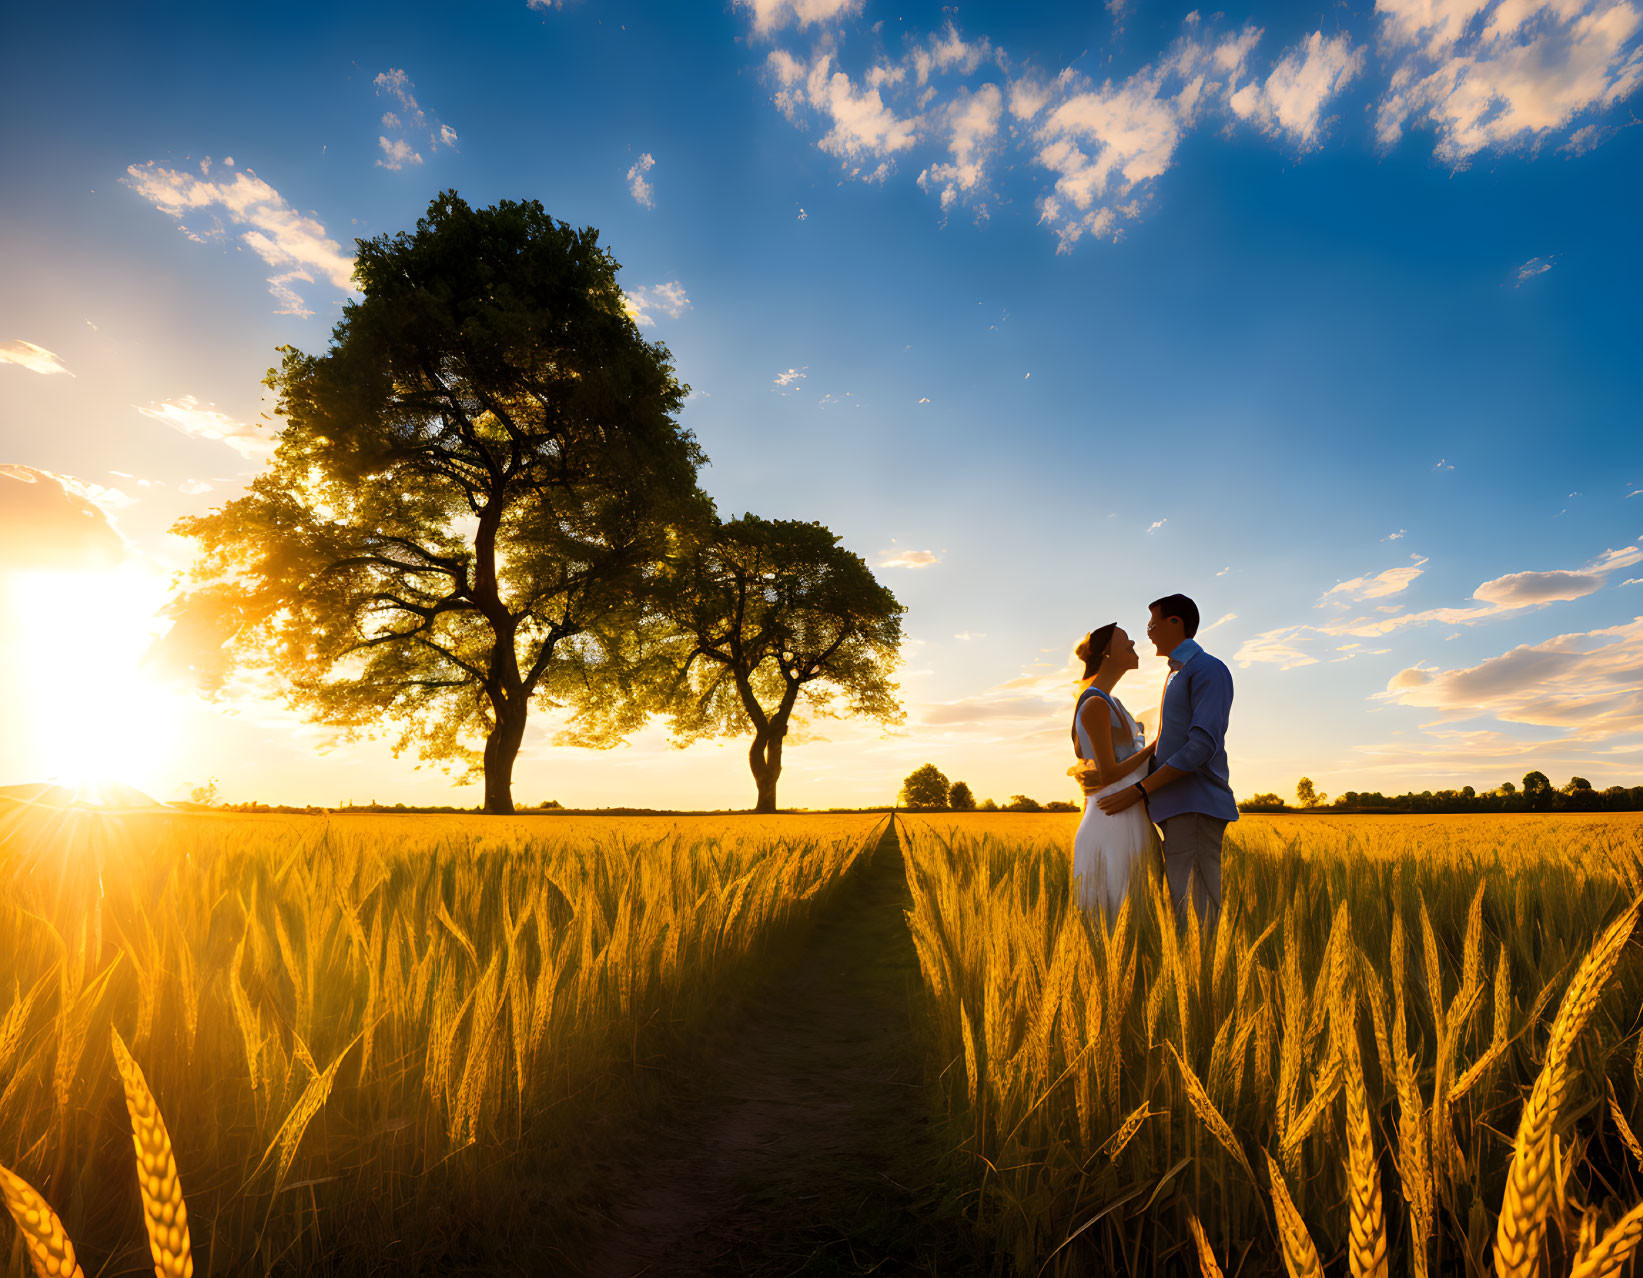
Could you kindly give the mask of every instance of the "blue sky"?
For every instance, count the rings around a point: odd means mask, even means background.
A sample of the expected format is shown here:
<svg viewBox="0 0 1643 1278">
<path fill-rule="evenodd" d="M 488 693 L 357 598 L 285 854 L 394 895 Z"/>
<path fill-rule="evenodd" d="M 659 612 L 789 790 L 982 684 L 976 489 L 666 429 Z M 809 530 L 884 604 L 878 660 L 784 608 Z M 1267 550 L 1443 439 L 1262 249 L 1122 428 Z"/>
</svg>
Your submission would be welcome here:
<svg viewBox="0 0 1643 1278">
<path fill-rule="evenodd" d="M 1326 790 L 1491 785 L 1529 770 L 1636 783 L 1643 758 L 1643 435 L 1638 313 L 1643 16 L 1626 0 L 1440 0 L 1226 9 L 778 0 L 699 4 L 490 4 L 79 11 L 18 14 L 0 60 L 13 126 L 0 141 L 0 467 L 0 580 L 6 591 L 7 695 L 40 725 L 0 746 L 0 780 L 29 779 L 79 753 L 34 662 L 97 661 L 123 707 L 107 748 L 157 794 L 217 775 L 230 798 L 448 798 L 450 782 L 371 743 L 336 745 L 249 681 L 227 707 L 145 686 L 134 664 L 166 585 L 190 551 L 164 529 L 235 494 L 264 456 L 260 378 L 281 343 L 320 349 L 344 301 L 353 238 L 408 228 L 441 188 L 476 202 L 534 197 L 563 220 L 600 227 L 647 334 L 667 342 L 693 395 L 684 413 L 712 460 L 703 481 L 724 512 L 821 519 L 871 562 L 908 606 L 903 728 L 819 722 L 788 754 L 784 803 L 881 801 L 911 767 L 930 759 L 983 794 L 1063 797 L 1070 647 L 1089 628 L 1115 618 L 1138 634 L 1151 597 L 1187 591 L 1238 682 L 1231 756 L 1236 791 L 1289 790 L 1304 771 Z M 517 790 L 577 803 L 750 801 L 738 744 L 671 752 L 658 728 L 613 754 L 553 748 L 545 720 L 526 745 Z M 1156 699 L 1161 665 L 1152 659 L 1118 691 L 1144 714 Z M 109 620 L 110 573 L 129 615 Z"/>
</svg>

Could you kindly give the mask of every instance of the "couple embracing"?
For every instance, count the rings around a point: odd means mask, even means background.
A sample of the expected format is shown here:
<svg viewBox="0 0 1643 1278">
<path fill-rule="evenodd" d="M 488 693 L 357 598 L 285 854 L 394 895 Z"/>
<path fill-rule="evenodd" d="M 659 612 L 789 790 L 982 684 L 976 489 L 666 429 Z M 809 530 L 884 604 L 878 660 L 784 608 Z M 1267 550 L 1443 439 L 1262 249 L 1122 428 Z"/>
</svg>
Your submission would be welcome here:
<svg viewBox="0 0 1643 1278">
<path fill-rule="evenodd" d="M 1151 742 L 1113 691 L 1124 674 L 1140 665 L 1134 641 L 1114 622 L 1092 631 L 1074 652 L 1085 664 L 1074 715 L 1073 744 L 1079 761 L 1069 772 L 1079 778 L 1087 803 L 1074 843 L 1075 890 L 1083 907 L 1117 914 L 1130 888 L 1133 871 L 1147 863 L 1157 844 L 1154 822 L 1162 831 L 1163 864 L 1178 920 L 1185 921 L 1189 898 L 1199 918 L 1212 930 L 1221 910 L 1221 846 L 1225 827 L 1239 816 L 1230 786 L 1225 739 L 1234 687 L 1227 667 L 1196 644 L 1200 611 L 1190 598 L 1176 593 L 1151 603 L 1145 635 L 1169 665 L 1156 736 Z"/>
</svg>

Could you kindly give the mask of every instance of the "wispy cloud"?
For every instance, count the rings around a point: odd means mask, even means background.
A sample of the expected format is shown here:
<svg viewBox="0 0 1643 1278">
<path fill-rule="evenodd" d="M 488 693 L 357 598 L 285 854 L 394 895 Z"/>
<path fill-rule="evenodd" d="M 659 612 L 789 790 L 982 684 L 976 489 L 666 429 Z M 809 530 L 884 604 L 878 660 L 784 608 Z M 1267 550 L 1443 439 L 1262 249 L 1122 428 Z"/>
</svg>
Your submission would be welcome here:
<svg viewBox="0 0 1643 1278">
<path fill-rule="evenodd" d="M 12 364 L 42 375 L 67 374 L 69 370 L 54 352 L 30 342 L 19 339 L 0 344 L 0 364 Z"/>
<path fill-rule="evenodd" d="M 941 562 L 938 556 L 930 550 L 894 548 L 880 552 L 875 562 L 876 567 L 917 569 L 935 565 Z"/>
<path fill-rule="evenodd" d="M 638 204 L 648 209 L 654 207 L 654 192 L 653 187 L 647 176 L 656 163 L 653 156 L 647 152 L 641 154 L 627 172 L 627 184 L 630 195 Z"/>
<path fill-rule="evenodd" d="M 1228 97 L 1228 105 L 1236 116 L 1257 123 L 1266 133 L 1284 136 L 1303 148 L 1319 144 L 1325 107 L 1363 70 L 1364 50 L 1354 47 L 1348 34 L 1327 37 L 1319 30 L 1286 51 L 1263 82 L 1249 82 Z"/>
<path fill-rule="evenodd" d="M 192 438 L 222 443 L 249 461 L 260 462 L 272 453 L 275 442 L 270 435 L 217 410 L 213 405 L 203 404 L 191 394 L 145 406 L 135 406 L 140 414 Z"/>
<path fill-rule="evenodd" d="M 1539 643 L 1522 645 L 1470 667 L 1445 669 L 1420 663 L 1396 673 L 1378 698 L 1394 703 L 1431 709 L 1452 720 L 1487 715 L 1501 722 L 1559 728 L 1584 741 L 1606 740 L 1643 731 L 1643 691 L 1637 686 L 1636 671 L 1643 666 L 1643 621 L 1642 617 L 1614 627 L 1559 635 Z"/>
<path fill-rule="evenodd" d="M 202 165 L 202 176 L 161 167 L 154 163 L 130 166 L 122 182 L 170 217 L 179 218 L 195 214 L 227 219 L 230 224 L 249 228 L 240 232 L 239 239 L 278 272 L 268 278 L 270 292 L 280 303 L 276 313 L 308 317 L 314 313 L 294 288 L 297 282 L 315 283 L 321 278 L 344 292 L 352 289 L 353 260 L 330 238 L 316 216 L 300 214 L 270 185 L 247 170 L 219 180 L 208 179 L 209 161 Z M 211 234 L 194 232 L 183 226 L 184 232 L 203 242 Z"/>
<path fill-rule="evenodd" d="M 752 11 L 754 29 L 757 34 L 766 35 L 785 26 L 791 25 L 802 28 L 829 22 L 860 11 L 862 0 L 735 0 L 735 7 Z"/>
<path fill-rule="evenodd" d="M 0 573 L 27 571 L 69 571 L 114 567 L 126 558 L 130 549 L 110 518 L 109 507 L 121 505 L 124 494 L 65 475 L 17 464 L 0 464 Z"/>
<path fill-rule="evenodd" d="M 1330 588 L 1318 602 L 1319 607 L 1328 603 L 1343 604 L 1369 599 L 1381 598 L 1405 591 L 1422 573 L 1426 558 L 1412 555 L 1413 563 L 1388 569 L 1374 575 L 1366 575 L 1340 582 Z"/>
<path fill-rule="evenodd" d="M 778 374 L 773 380 L 773 386 L 783 394 L 790 394 L 794 390 L 798 389 L 798 384 L 805 379 L 808 365 L 801 368 L 790 368 Z"/>
<path fill-rule="evenodd" d="M 1378 616 L 1360 615 L 1318 624 L 1305 623 L 1274 628 L 1252 637 L 1241 646 L 1235 658 L 1243 666 L 1270 662 L 1286 669 L 1314 661 L 1303 645 L 1327 638 L 1377 638 L 1412 627 L 1429 625 L 1468 626 L 1542 606 L 1582 598 L 1601 589 L 1610 573 L 1643 562 L 1643 547 L 1636 545 L 1608 549 L 1578 570 L 1521 571 L 1504 575 L 1480 584 L 1473 592 L 1474 605 L 1441 607 L 1405 613 L 1399 605 L 1382 606 Z"/>
<path fill-rule="evenodd" d="M 1381 542 L 1388 542 L 1402 539 L 1407 536 L 1407 529 L 1400 529 L 1382 538 Z"/>
<path fill-rule="evenodd" d="M 655 322 L 655 313 L 660 312 L 676 319 L 693 305 L 681 283 L 676 280 L 623 292 L 624 304 L 636 323 L 642 326 L 653 326 Z"/>
<path fill-rule="evenodd" d="M 1147 530 L 1149 534 L 1155 532 L 1163 527 L 1167 524 L 1167 517 L 1155 521 L 1151 523 Z"/>
<path fill-rule="evenodd" d="M 379 138 L 378 166 L 396 171 L 408 166 L 422 165 L 423 158 L 410 138 L 426 138 L 430 154 L 442 146 L 457 150 L 458 135 L 454 129 L 434 118 L 419 104 L 414 94 L 414 84 L 403 69 L 392 68 L 375 77 L 373 83 L 379 96 L 386 94 L 398 104 L 398 110 L 388 110 L 381 118 L 383 133 Z"/>
<path fill-rule="evenodd" d="M 1526 262 L 1517 269 L 1514 287 L 1520 287 L 1527 281 L 1552 269 L 1555 259 L 1536 257 Z"/>
</svg>

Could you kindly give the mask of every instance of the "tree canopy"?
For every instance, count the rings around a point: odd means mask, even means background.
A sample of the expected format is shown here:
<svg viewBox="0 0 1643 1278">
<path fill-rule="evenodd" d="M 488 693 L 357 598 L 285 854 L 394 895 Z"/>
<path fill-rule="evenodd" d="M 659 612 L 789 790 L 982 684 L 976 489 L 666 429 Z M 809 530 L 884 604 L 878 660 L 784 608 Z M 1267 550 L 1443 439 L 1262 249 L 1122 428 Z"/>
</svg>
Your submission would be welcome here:
<svg viewBox="0 0 1643 1278">
<path fill-rule="evenodd" d="M 658 641 L 670 654 L 662 670 L 662 704 L 670 715 L 675 742 L 752 731 L 749 760 L 757 791 L 756 811 L 774 812 L 785 738 L 802 695 L 805 712 L 898 723 L 903 715 L 891 675 L 899 659 L 903 607 L 858 556 L 840 546 L 838 537 L 819 523 L 743 517 L 715 525 L 674 562 L 665 592 L 672 641 Z"/>
<path fill-rule="evenodd" d="M 900 805 L 911 808 L 943 808 L 948 806 L 950 791 L 949 779 L 932 763 L 926 763 L 913 771 L 905 778 L 899 797 Z"/>
<path fill-rule="evenodd" d="M 313 719 L 356 733 L 390 728 L 401 748 L 484 777 L 486 811 L 512 811 L 512 771 L 532 701 L 631 715 L 612 682 L 642 624 L 659 564 L 712 515 L 695 479 L 703 454 L 675 418 L 685 396 L 664 346 L 644 341 L 624 307 L 614 261 L 591 228 L 575 229 L 548 216 L 540 203 L 505 201 L 478 211 L 448 191 L 435 198 L 414 232 L 361 240 L 354 275 L 364 298 L 347 305 L 326 352 L 314 356 L 288 346 L 267 379 L 284 422 L 271 463 L 243 497 L 175 529 L 199 542 L 203 552 L 178 611 L 177 635 L 201 648 L 192 663 L 220 679 L 228 662 L 265 662 L 278 674 L 290 700 Z"/>
</svg>

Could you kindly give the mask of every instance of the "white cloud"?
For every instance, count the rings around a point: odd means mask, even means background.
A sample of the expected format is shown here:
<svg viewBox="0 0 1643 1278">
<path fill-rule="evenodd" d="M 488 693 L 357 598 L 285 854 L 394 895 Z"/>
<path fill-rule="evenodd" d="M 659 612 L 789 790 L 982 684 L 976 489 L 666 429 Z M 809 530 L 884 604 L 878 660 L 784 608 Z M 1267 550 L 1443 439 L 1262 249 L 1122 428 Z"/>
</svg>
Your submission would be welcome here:
<svg viewBox="0 0 1643 1278">
<path fill-rule="evenodd" d="M 1209 625 L 1201 628 L 1200 633 L 1207 633 L 1214 630 L 1223 625 L 1237 619 L 1238 614 L 1234 612 L 1228 612 Z"/>
<path fill-rule="evenodd" d="M 42 375 L 64 374 L 69 372 L 60 357 L 53 352 L 28 341 L 19 339 L 0 344 L 0 364 L 12 364 Z"/>
<path fill-rule="evenodd" d="M 784 388 L 794 386 L 805 379 L 807 366 L 803 369 L 791 368 L 780 373 L 773 379 L 773 385 L 780 388 Z"/>
<path fill-rule="evenodd" d="M 1519 287 L 1528 280 L 1546 272 L 1552 268 L 1555 259 L 1535 257 L 1531 259 L 1518 268 L 1516 275 L 1515 286 Z"/>
<path fill-rule="evenodd" d="M 808 66 L 780 49 L 770 53 L 766 66 L 780 87 L 774 101 L 789 119 L 797 120 L 800 107 L 809 106 L 831 126 L 818 143 L 821 149 L 839 158 L 851 175 L 879 181 L 888 174 L 890 158 L 911 147 L 918 135 L 917 119 L 900 117 L 886 105 L 878 87 L 856 85 L 845 71 L 836 69 L 831 51 L 820 52 Z M 867 168 L 874 160 L 881 161 L 876 168 Z"/>
<path fill-rule="evenodd" d="M 442 147 L 457 149 L 457 133 L 453 128 L 440 122 L 421 107 L 414 95 L 414 84 L 403 69 L 391 68 L 376 76 L 373 83 L 379 96 L 386 94 L 399 103 L 399 111 L 390 110 L 383 115 L 381 123 L 386 132 L 395 136 L 379 136 L 379 148 L 382 154 L 376 161 L 377 166 L 396 171 L 412 165 L 422 165 L 423 159 L 409 135 L 426 136 L 430 153 Z"/>
<path fill-rule="evenodd" d="M 1167 522 L 1167 517 L 1153 522 L 1147 530 L 1149 534 L 1158 530 L 1164 526 Z"/>
<path fill-rule="evenodd" d="M 1396 541 L 1407 536 L 1407 529 L 1400 529 L 1386 536 L 1381 539 L 1382 542 Z"/>
<path fill-rule="evenodd" d="M 692 303 L 681 283 L 677 280 L 651 286 L 637 288 L 623 293 L 624 306 L 636 323 L 642 326 L 653 326 L 656 322 L 653 312 L 660 312 L 676 319 L 692 307 Z"/>
<path fill-rule="evenodd" d="M 859 11 L 863 0 L 734 0 L 735 7 L 752 10 L 754 29 L 759 35 L 766 35 L 787 25 L 804 28 L 833 21 Z"/>
<path fill-rule="evenodd" d="M 654 193 L 652 185 L 646 176 L 656 163 L 653 157 L 649 152 L 641 154 L 627 172 L 627 183 L 629 192 L 636 202 L 647 209 L 654 207 Z"/>
<path fill-rule="evenodd" d="M 1436 152 L 1445 162 L 1460 166 L 1481 150 L 1535 143 L 1571 125 L 1579 116 L 1613 107 L 1643 83 L 1643 51 L 1637 39 L 1643 16 L 1630 0 L 1377 0 L 1382 38 L 1394 70 L 1379 105 L 1375 130 L 1385 147 L 1397 143 L 1409 123 L 1430 125 L 1437 135 Z M 1569 148 L 1579 152 L 1602 139 L 1590 124 L 1569 139 Z"/>
<path fill-rule="evenodd" d="M 282 303 L 276 313 L 309 317 L 313 312 L 291 286 L 297 281 L 312 283 L 321 277 L 340 290 L 351 291 L 353 263 L 316 217 L 297 213 L 273 187 L 249 171 L 235 173 L 231 179 L 213 181 L 182 171 L 165 169 L 152 162 L 128 167 L 123 183 L 154 204 L 157 209 L 177 219 L 193 211 L 219 213 L 232 223 L 250 228 L 241 232 L 240 240 L 279 273 L 269 277 L 270 292 Z"/>
<path fill-rule="evenodd" d="M 1362 576 L 1337 583 L 1318 601 L 1320 606 L 1326 603 L 1343 603 L 1383 597 L 1402 592 L 1422 574 L 1422 566 L 1429 560 L 1417 556 L 1414 563 L 1386 570 L 1373 576 Z"/>
<path fill-rule="evenodd" d="M 1432 468 L 1433 471 L 1437 472 L 1454 471 L 1454 465 L 1447 462 L 1447 458 L 1441 458 L 1436 462 Z"/>
<path fill-rule="evenodd" d="M 912 549 L 891 549 L 880 552 L 875 564 L 878 567 L 894 567 L 916 569 L 935 565 L 941 563 L 939 558 L 933 551 Z"/>
<path fill-rule="evenodd" d="M 192 438 L 222 443 L 249 461 L 260 462 L 272 453 L 275 443 L 271 436 L 216 410 L 214 406 L 202 403 L 193 395 L 185 395 L 173 400 L 166 400 L 145 407 L 135 406 L 140 414 Z"/>
<path fill-rule="evenodd" d="M 961 197 L 974 192 L 982 180 L 985 162 L 998 133 L 1003 101 L 998 85 L 988 83 L 973 92 L 961 91 L 942 113 L 943 126 L 950 140 L 951 161 L 926 168 L 917 179 L 919 186 L 928 192 L 940 188 L 940 206 L 945 212 Z"/>
<path fill-rule="evenodd" d="M 1263 84 L 1247 84 L 1229 96 L 1229 107 L 1241 118 L 1254 120 L 1268 134 L 1282 133 L 1302 147 L 1316 145 L 1323 110 L 1362 69 L 1364 58 L 1362 49 L 1353 49 L 1348 35 L 1327 37 L 1319 30 L 1286 51 Z"/>
<path fill-rule="evenodd" d="M 927 404 L 931 402 L 930 397 L 922 397 L 916 402 L 919 404 Z"/>
<path fill-rule="evenodd" d="M 1208 37 L 1194 14 L 1185 21 L 1182 35 L 1163 57 L 1116 84 L 1109 80 L 1099 86 L 1069 69 L 1054 81 L 1060 102 L 1032 113 L 1042 120 L 1031 134 L 1034 162 L 1056 175 L 1053 187 L 1039 199 L 1040 222 L 1056 232 L 1060 251 L 1068 251 L 1083 235 L 1115 236 L 1125 223 L 1138 217 L 1152 183 L 1172 166 L 1179 142 L 1211 105 L 1221 106 L 1236 89 L 1260 30 L 1249 26 L 1235 36 Z M 1022 106 L 1035 105 L 1030 95 Z"/>
<path fill-rule="evenodd" d="M 967 642 L 983 639 L 987 637 L 984 632 L 973 632 L 966 630 L 955 634 L 954 639 Z"/>
<path fill-rule="evenodd" d="M 391 140 L 385 136 L 379 136 L 379 148 L 383 153 L 376 162 L 378 166 L 394 171 L 400 170 L 407 165 L 419 165 L 423 163 L 422 157 L 403 138 Z"/>
</svg>

